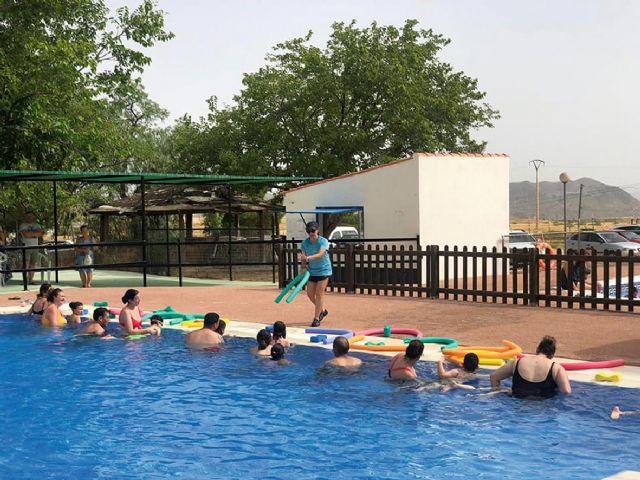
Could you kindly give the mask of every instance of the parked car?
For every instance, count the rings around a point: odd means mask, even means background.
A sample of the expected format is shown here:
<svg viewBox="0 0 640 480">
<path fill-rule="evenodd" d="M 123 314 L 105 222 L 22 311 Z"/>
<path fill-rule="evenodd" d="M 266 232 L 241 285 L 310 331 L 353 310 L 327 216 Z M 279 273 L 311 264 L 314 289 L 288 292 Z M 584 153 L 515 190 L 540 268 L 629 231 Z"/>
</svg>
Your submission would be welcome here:
<svg viewBox="0 0 640 480">
<path fill-rule="evenodd" d="M 511 230 L 508 236 L 508 240 L 505 245 L 509 251 L 510 250 L 514 249 L 519 250 L 527 250 L 531 249 L 536 248 L 536 239 L 528 232 L 524 230 Z"/>
<path fill-rule="evenodd" d="M 630 224 L 626 225 L 620 225 L 613 227 L 612 231 L 631 231 L 640 234 L 640 225 L 636 224 Z"/>
<path fill-rule="evenodd" d="M 640 233 L 637 232 L 632 230 L 617 230 L 619 231 L 614 231 L 614 232 L 619 234 L 625 238 L 628 241 L 640 244 Z"/>
<path fill-rule="evenodd" d="M 364 246 L 363 242 L 356 242 L 360 239 L 360 235 L 358 231 L 355 227 L 347 226 L 338 226 L 333 229 L 328 238 L 329 243 L 331 248 L 344 248 L 348 244 L 352 244 L 356 248 L 360 248 Z"/>
<path fill-rule="evenodd" d="M 617 232 L 581 232 L 573 235 L 567 241 L 567 249 L 584 249 L 591 247 L 595 249 L 597 253 L 603 253 L 606 251 L 612 251 L 621 250 L 623 254 L 628 254 L 631 250 L 635 254 L 640 252 L 640 245 L 629 241 Z"/>
</svg>

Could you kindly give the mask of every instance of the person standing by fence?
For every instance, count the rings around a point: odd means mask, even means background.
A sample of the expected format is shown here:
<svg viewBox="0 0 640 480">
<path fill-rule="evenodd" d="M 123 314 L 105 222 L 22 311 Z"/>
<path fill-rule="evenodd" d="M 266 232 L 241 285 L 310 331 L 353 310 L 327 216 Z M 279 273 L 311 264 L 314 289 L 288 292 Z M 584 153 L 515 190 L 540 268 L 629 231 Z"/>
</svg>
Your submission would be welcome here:
<svg viewBox="0 0 640 480">
<path fill-rule="evenodd" d="M 332 273 L 332 265 L 328 253 L 329 243 L 327 239 L 319 235 L 319 223 L 312 221 L 306 224 L 306 230 L 309 236 L 301 243 L 301 256 L 302 268 L 307 270 L 310 275 L 306 288 L 308 298 L 315 305 L 312 327 L 317 327 L 328 314 L 328 310 L 324 308 L 324 294 Z"/>
<path fill-rule="evenodd" d="M 80 235 L 76 240 L 75 252 L 76 251 L 75 263 L 81 279 L 82 284 L 82 288 L 91 288 L 92 277 L 93 273 L 93 246 L 95 242 L 90 234 L 88 225 L 82 225 L 80 228 Z"/>
<path fill-rule="evenodd" d="M 44 235 L 44 230 L 39 224 L 35 222 L 35 217 L 32 211 L 28 211 L 25 213 L 24 222 L 19 227 L 19 236 L 21 244 L 27 247 L 35 246 L 39 245 L 39 238 Z M 37 256 L 40 252 L 36 249 L 24 250 L 26 269 L 35 269 Z M 29 271 L 27 275 L 28 281 L 29 283 L 33 283 L 34 271 Z"/>
</svg>

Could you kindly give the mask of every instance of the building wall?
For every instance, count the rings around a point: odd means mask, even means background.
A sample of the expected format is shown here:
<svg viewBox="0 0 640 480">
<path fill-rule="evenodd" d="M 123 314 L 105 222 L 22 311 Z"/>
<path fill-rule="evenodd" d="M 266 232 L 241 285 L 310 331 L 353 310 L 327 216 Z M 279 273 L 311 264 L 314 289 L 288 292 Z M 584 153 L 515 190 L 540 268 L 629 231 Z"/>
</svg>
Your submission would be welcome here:
<svg viewBox="0 0 640 480">
<path fill-rule="evenodd" d="M 507 234 L 509 230 L 509 157 L 504 155 L 486 156 L 435 156 L 419 154 L 420 204 L 420 231 L 421 243 L 425 245 L 483 247 L 501 246 L 500 240 L 502 235 Z"/>
<path fill-rule="evenodd" d="M 346 176 L 285 193 L 283 204 L 287 210 L 304 210 L 332 206 L 363 206 L 365 238 L 400 237 L 416 237 L 419 227 L 418 165 L 416 158 L 406 159 L 381 168 L 374 168 L 364 173 Z M 305 238 L 304 225 L 299 214 L 287 214 L 287 237 L 292 238 Z M 306 214 L 305 221 L 315 220 L 315 215 Z M 326 237 L 331 232 L 322 232 Z"/>
</svg>

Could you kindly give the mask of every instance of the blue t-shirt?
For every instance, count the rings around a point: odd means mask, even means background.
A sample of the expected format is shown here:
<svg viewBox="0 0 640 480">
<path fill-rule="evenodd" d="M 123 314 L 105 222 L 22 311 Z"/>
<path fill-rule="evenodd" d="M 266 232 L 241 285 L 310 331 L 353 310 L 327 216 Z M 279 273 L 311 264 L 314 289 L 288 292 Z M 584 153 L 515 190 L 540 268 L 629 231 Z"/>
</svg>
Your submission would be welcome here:
<svg viewBox="0 0 640 480">
<path fill-rule="evenodd" d="M 327 239 L 319 235 L 317 242 L 313 243 L 308 238 L 303 241 L 301 245 L 301 250 L 308 256 L 317 254 L 321 248 L 325 248 L 325 253 L 321 258 L 307 261 L 308 270 L 311 276 L 328 276 L 332 275 L 332 267 L 328 252 L 329 247 L 329 243 Z"/>
</svg>

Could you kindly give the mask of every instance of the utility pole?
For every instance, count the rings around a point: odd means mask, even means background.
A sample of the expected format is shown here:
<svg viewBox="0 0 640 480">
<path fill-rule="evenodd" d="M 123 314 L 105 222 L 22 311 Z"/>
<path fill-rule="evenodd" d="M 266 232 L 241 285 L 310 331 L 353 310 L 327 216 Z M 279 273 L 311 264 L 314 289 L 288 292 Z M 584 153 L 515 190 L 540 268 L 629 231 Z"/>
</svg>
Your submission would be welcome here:
<svg viewBox="0 0 640 480">
<path fill-rule="evenodd" d="M 580 184 L 579 198 L 578 213 L 578 251 L 582 250 L 581 249 L 581 223 L 580 225 L 581 219 L 581 210 L 582 194 L 584 185 Z"/>
<path fill-rule="evenodd" d="M 536 175 L 536 205 L 535 228 L 535 234 L 539 233 L 539 219 L 540 215 L 539 208 L 539 184 L 538 171 L 541 166 L 546 163 L 542 160 L 538 159 L 534 159 L 529 162 L 529 164 L 533 165 L 535 169 Z"/>
</svg>

